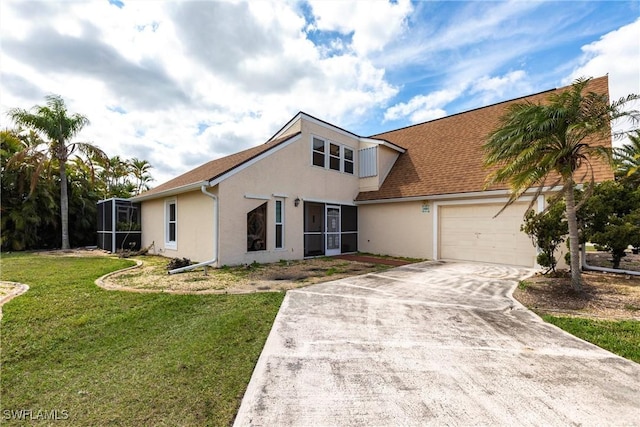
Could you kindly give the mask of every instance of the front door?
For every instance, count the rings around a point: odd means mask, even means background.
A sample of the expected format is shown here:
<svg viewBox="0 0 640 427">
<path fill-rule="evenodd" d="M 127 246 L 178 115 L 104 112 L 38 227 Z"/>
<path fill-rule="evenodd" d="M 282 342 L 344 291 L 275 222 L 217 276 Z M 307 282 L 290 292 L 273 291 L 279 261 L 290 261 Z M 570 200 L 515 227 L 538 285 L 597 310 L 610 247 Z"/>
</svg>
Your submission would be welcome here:
<svg viewBox="0 0 640 427">
<path fill-rule="evenodd" d="M 340 214 L 340 206 L 326 205 L 326 212 L 325 219 L 326 217 L 325 249 L 325 255 L 329 256 L 333 255 L 337 255 L 341 253 L 340 224 L 341 215 Z"/>
</svg>

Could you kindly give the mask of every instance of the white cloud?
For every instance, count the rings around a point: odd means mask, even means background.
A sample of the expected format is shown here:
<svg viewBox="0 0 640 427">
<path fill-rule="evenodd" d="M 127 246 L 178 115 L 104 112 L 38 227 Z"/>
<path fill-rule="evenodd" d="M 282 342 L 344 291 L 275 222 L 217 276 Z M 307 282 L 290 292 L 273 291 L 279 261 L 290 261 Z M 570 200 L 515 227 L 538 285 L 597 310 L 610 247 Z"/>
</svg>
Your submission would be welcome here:
<svg viewBox="0 0 640 427">
<path fill-rule="evenodd" d="M 426 95 L 421 94 L 413 97 L 407 102 L 399 103 L 387 109 L 384 116 L 385 120 L 393 120 L 408 119 L 413 123 L 428 121 L 448 115 L 445 107 L 454 101 L 458 101 L 462 98 L 467 98 L 471 101 L 461 103 L 466 109 L 479 107 L 531 93 L 531 86 L 524 71 L 520 70 L 509 72 L 501 76 L 491 77 L 487 75 L 475 77 L 478 70 L 471 68 L 460 72 L 446 81 L 447 89 L 438 90 Z"/>
<path fill-rule="evenodd" d="M 482 105 L 486 105 L 529 94 L 533 91 L 526 72 L 523 70 L 509 72 L 502 76 L 491 77 L 487 76 L 483 76 L 472 82 L 469 94 L 474 96 L 477 102 Z"/>
<path fill-rule="evenodd" d="M 352 48 L 358 56 L 364 56 L 371 52 L 379 51 L 391 41 L 398 38 L 402 34 L 407 18 L 413 10 L 410 0 L 400 0 L 394 3 L 384 0 L 356 1 L 342 1 L 338 2 L 322 0 L 311 0 L 310 3 L 316 18 L 316 29 L 324 31 L 335 31 L 347 35 L 352 34 Z"/>
<path fill-rule="evenodd" d="M 0 104 L 1 114 L 11 107 L 29 108 L 44 101 L 42 95 L 57 92 L 66 100 L 69 111 L 85 114 L 92 122 L 78 138 L 94 142 L 110 155 L 145 157 L 155 166 L 154 176 L 161 182 L 204 162 L 263 142 L 300 109 L 324 119 L 352 123 L 369 110 L 397 95 L 397 89 L 386 80 L 384 70 L 350 51 L 329 57 L 323 56 L 322 49 L 307 38 L 305 19 L 293 4 L 273 0 L 257 2 L 126 2 L 121 9 L 103 1 L 42 3 L 13 1 L 2 1 L 2 48 L 0 59 L 3 65 Z M 384 28 L 367 44 L 358 44 L 358 51 L 382 47 L 387 39 L 396 35 L 403 18 L 398 16 L 395 29 Z M 389 13 L 406 14 L 407 0 L 389 7 Z M 203 123 L 210 126 L 199 135 L 198 126 Z M 113 112 L 114 108 L 125 110 L 124 114 Z M 25 18 L 37 15 L 37 21 Z"/>
<path fill-rule="evenodd" d="M 604 35 L 598 40 L 582 47 L 583 55 L 578 66 L 563 83 L 569 84 L 579 77 L 597 77 L 608 74 L 609 78 L 609 84 L 610 98 L 615 101 L 632 93 L 640 94 L 640 18 L 634 22 Z M 629 121 L 619 121 L 613 125 L 615 132 L 627 131 L 631 129 Z M 622 141 L 613 141 L 616 145 L 626 143 L 626 139 Z M 638 108 L 637 101 L 633 107 Z"/>
<path fill-rule="evenodd" d="M 609 74 L 610 95 L 614 100 L 632 93 L 640 93 L 640 18 L 634 22 L 604 35 L 598 40 L 582 47 L 583 55 L 578 66 L 565 81 L 564 84 L 569 84 L 578 77 L 596 77 Z"/>
<path fill-rule="evenodd" d="M 444 89 L 425 95 L 418 95 L 414 97 L 409 101 L 405 103 L 399 103 L 387 109 L 384 116 L 384 120 L 394 120 L 403 119 L 409 117 L 411 122 L 415 123 L 445 116 L 447 112 L 442 108 L 455 99 L 460 95 L 461 90 L 457 89 Z"/>
<path fill-rule="evenodd" d="M 516 71 L 510 72 L 501 77 L 492 77 L 484 76 L 473 83 L 470 93 L 474 94 L 480 92 L 496 92 L 502 95 L 508 87 L 512 86 L 522 80 L 527 74 L 522 70 Z"/>
<path fill-rule="evenodd" d="M 308 3 L 274 0 L 248 1 L 125 1 L 120 9 L 103 0 L 72 2 L 61 0 L 0 0 L 0 114 L 4 127 L 6 109 L 43 104 L 46 93 L 58 93 L 66 100 L 69 110 L 87 115 L 92 123 L 78 138 L 94 142 L 111 155 L 145 158 L 153 164 L 157 184 L 208 160 L 264 142 L 300 109 L 353 131 L 380 125 L 381 119 L 415 123 L 441 117 L 453 111 L 524 94 L 537 88 L 531 83 L 532 73 L 520 62 L 542 48 L 553 49 L 555 40 L 574 36 L 554 30 L 581 18 L 554 13 L 541 19 L 538 9 L 550 10 L 545 2 L 499 2 L 488 7 L 480 2 L 449 2 L 371 1 L 312 1 Z M 619 80 L 629 81 L 635 71 L 637 89 L 638 60 L 629 53 L 638 37 L 636 22 L 630 35 L 626 26 L 585 47 L 581 68 L 596 76 L 610 71 L 611 94 L 616 95 Z M 610 64 L 606 71 L 587 69 L 599 63 Z M 431 95 L 416 87 L 433 87 Z M 624 94 L 637 90 L 627 84 Z M 385 110 L 395 96 L 394 105 Z"/>
</svg>

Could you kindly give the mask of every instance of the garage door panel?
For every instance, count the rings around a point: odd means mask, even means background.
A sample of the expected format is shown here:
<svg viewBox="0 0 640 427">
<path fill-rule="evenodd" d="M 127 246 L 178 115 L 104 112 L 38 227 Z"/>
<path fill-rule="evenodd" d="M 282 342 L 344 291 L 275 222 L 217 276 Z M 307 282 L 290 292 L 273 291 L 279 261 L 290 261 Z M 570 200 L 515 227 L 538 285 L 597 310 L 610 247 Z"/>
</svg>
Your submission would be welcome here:
<svg viewBox="0 0 640 427">
<path fill-rule="evenodd" d="M 439 220 L 440 258 L 532 266 L 534 265 L 536 252 L 528 236 L 519 230 L 528 203 L 518 203 L 509 207 L 496 218 L 492 218 L 503 206 L 498 204 L 456 205 L 439 207 Z"/>
</svg>

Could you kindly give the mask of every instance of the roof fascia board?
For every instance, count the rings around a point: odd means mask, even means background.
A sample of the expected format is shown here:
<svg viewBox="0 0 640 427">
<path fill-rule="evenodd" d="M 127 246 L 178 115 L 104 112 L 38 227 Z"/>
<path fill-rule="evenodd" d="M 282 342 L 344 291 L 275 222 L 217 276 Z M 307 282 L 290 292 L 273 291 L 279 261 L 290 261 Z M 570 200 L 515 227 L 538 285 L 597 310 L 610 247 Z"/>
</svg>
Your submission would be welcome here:
<svg viewBox="0 0 640 427">
<path fill-rule="evenodd" d="M 361 138 L 360 136 L 351 132 L 334 125 L 330 123 L 317 118 L 303 112 L 300 112 L 293 118 L 284 126 L 273 136 L 268 140 L 270 141 L 279 137 L 283 134 L 299 119 L 303 119 L 313 123 L 317 125 L 334 131 L 348 137 L 357 139 Z"/>
<path fill-rule="evenodd" d="M 405 153 L 406 149 L 402 147 L 383 139 L 378 139 L 366 137 L 360 137 L 359 142 L 376 144 L 379 145 L 383 145 L 393 150 L 397 151 L 401 153 Z"/>
<path fill-rule="evenodd" d="M 278 138 L 288 130 L 293 124 L 297 122 L 299 118 L 301 118 L 304 113 L 300 112 L 299 112 L 292 118 L 270 138 L 266 141 L 269 142 Z"/>
<path fill-rule="evenodd" d="M 511 194 L 509 190 L 490 190 L 488 191 L 462 193 L 456 193 L 437 195 L 428 195 L 399 198 L 381 199 L 361 201 L 356 201 L 356 205 L 391 203 L 395 203 L 415 201 L 441 201 L 455 199 L 483 199 L 495 197 L 506 197 Z M 542 193 L 544 194 L 556 191 L 560 191 L 562 187 L 556 186 L 554 187 L 544 187 Z M 536 192 L 536 189 L 529 189 L 523 195 L 530 195 Z"/>
<path fill-rule="evenodd" d="M 270 149 L 267 150 L 255 157 L 217 177 L 207 182 L 211 188 L 228 178 L 242 171 L 270 155 L 286 147 L 301 138 L 301 134 L 299 134 L 294 136 Z"/>
<path fill-rule="evenodd" d="M 360 136 L 322 120 L 316 118 L 305 113 L 300 113 L 301 117 L 304 119 L 317 125 L 336 132 L 348 137 L 353 138 L 359 139 Z"/>
<path fill-rule="evenodd" d="M 167 197 L 191 191 L 198 190 L 204 185 L 208 185 L 208 181 L 204 180 L 205 181 L 201 181 L 173 188 L 163 191 L 146 196 L 144 194 L 137 196 L 128 199 L 134 202 L 138 202 Z"/>
</svg>

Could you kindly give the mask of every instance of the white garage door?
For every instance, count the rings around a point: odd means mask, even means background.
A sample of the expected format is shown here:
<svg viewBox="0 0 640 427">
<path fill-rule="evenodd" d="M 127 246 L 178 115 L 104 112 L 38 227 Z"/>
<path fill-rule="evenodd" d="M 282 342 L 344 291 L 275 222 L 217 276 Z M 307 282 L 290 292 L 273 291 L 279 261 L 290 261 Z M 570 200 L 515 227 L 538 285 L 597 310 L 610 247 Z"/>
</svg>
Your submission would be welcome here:
<svg viewBox="0 0 640 427">
<path fill-rule="evenodd" d="M 451 205 L 439 206 L 439 229 L 440 243 L 439 258 L 444 259 L 464 260 L 506 264 L 533 267 L 535 263 L 536 251 L 529 237 L 524 233 L 520 231 L 520 226 L 523 221 L 523 215 L 529 203 L 524 202 L 513 204 L 496 218 L 492 217 L 502 208 L 503 204 Z"/>
</svg>

